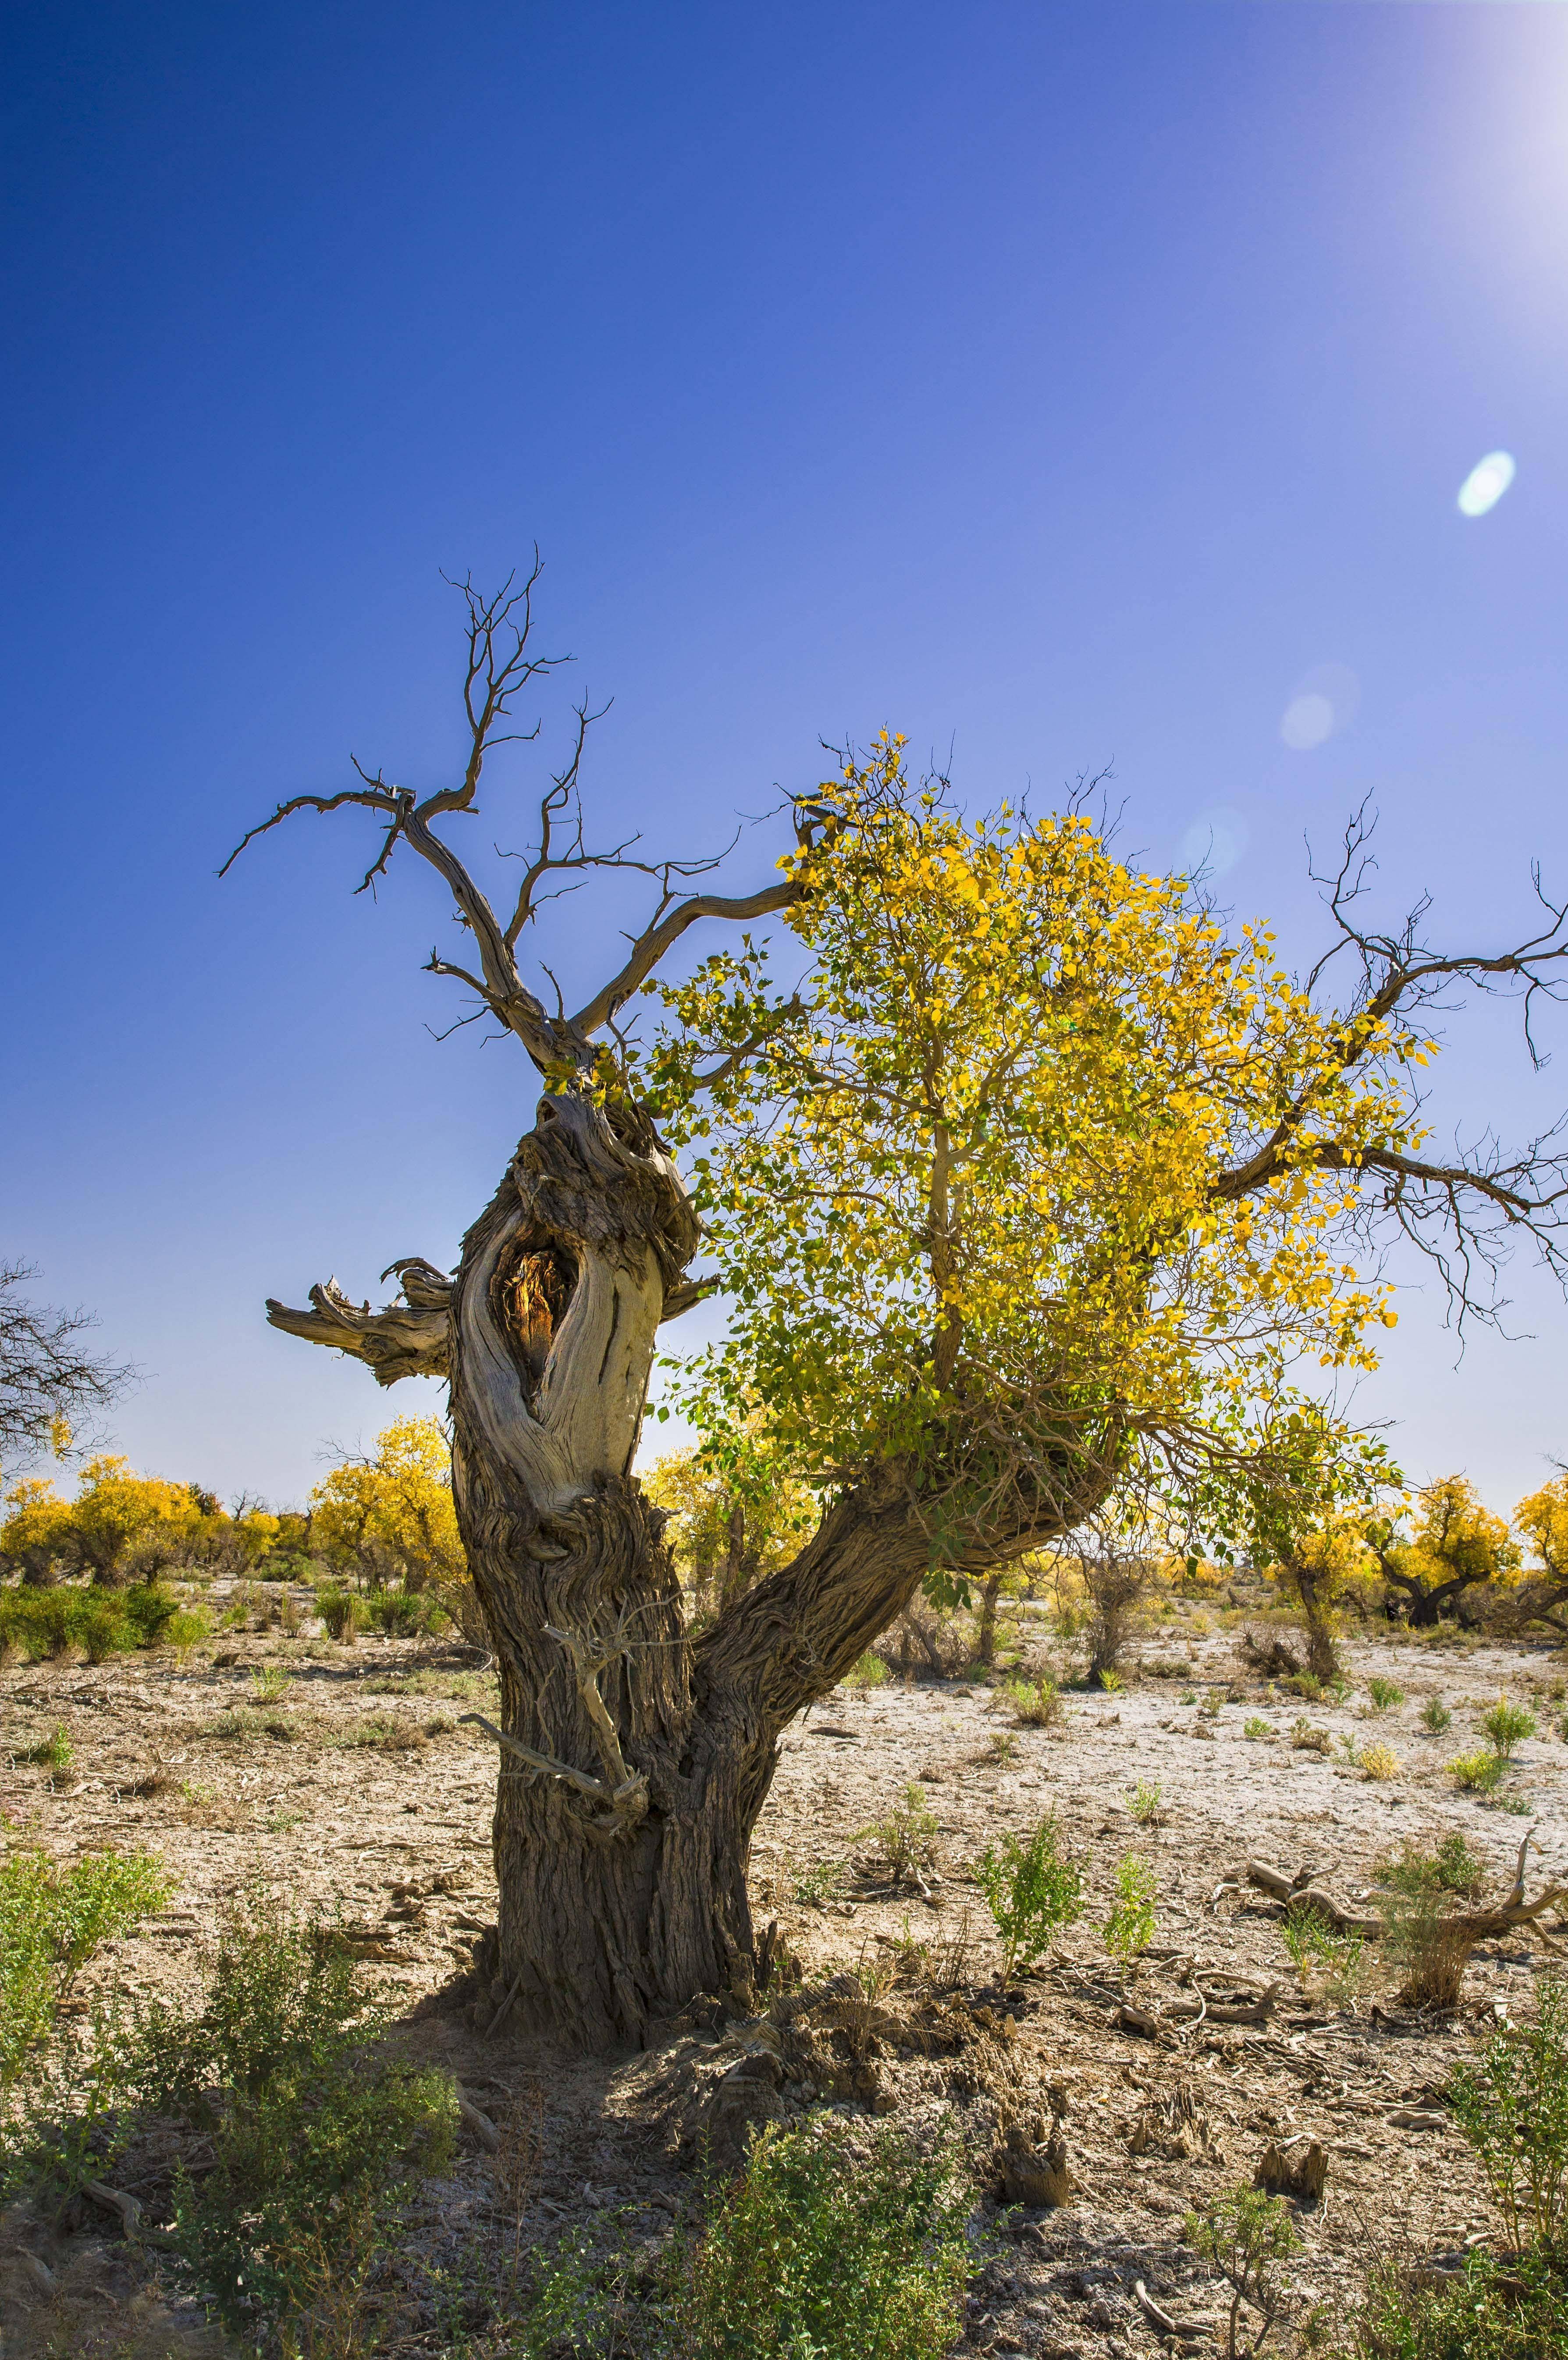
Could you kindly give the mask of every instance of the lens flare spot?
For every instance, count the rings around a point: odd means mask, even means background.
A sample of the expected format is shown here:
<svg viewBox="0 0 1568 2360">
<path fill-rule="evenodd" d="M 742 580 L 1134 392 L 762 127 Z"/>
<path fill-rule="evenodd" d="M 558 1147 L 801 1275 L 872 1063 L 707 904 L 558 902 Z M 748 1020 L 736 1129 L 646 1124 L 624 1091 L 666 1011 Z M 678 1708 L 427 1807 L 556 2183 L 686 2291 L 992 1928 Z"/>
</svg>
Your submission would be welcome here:
<svg viewBox="0 0 1568 2360">
<path fill-rule="evenodd" d="M 1325 742 L 1334 729 L 1334 709 L 1329 698 L 1321 693 L 1310 693 L 1293 697 L 1287 708 L 1280 726 L 1280 734 L 1285 745 L 1295 750 L 1309 750 Z"/>
<path fill-rule="evenodd" d="M 1482 459 L 1465 479 L 1457 495 L 1457 505 L 1462 514 L 1469 518 L 1477 518 L 1490 512 L 1514 482 L 1517 470 L 1514 457 L 1506 451 L 1495 451 Z"/>
<path fill-rule="evenodd" d="M 1202 811 L 1183 834 L 1179 847 L 1181 869 L 1190 876 L 1212 880 L 1226 873 L 1243 858 L 1249 842 L 1249 828 L 1240 814 L 1227 807 L 1217 807 Z"/>
<path fill-rule="evenodd" d="M 1318 748 L 1354 720 L 1360 705 L 1360 684 L 1355 673 L 1343 664 L 1331 663 L 1317 666 L 1296 683 L 1280 722 L 1279 734 L 1284 744 L 1292 750 L 1304 751 Z"/>
</svg>

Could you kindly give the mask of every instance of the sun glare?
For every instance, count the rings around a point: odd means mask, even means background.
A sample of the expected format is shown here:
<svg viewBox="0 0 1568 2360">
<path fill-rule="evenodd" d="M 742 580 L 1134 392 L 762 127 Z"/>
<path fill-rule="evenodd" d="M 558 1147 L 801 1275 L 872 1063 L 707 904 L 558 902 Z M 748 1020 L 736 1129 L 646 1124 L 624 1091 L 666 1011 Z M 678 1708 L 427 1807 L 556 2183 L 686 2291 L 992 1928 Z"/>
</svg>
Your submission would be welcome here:
<svg viewBox="0 0 1568 2360">
<path fill-rule="evenodd" d="M 1463 515 L 1476 519 L 1490 511 L 1511 486 L 1517 471 L 1515 459 L 1507 451 L 1496 451 L 1484 457 L 1466 477 L 1457 495 L 1457 505 Z"/>
</svg>

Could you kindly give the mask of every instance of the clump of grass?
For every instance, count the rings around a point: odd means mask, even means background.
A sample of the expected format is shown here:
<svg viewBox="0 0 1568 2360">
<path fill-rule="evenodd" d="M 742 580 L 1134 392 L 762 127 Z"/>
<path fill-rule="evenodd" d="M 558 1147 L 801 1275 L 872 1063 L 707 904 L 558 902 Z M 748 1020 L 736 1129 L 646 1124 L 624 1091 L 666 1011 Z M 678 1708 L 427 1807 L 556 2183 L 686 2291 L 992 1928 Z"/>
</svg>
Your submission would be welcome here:
<svg viewBox="0 0 1568 2360">
<path fill-rule="evenodd" d="M 1296 1750 L 1310 1750 L 1325 1756 L 1332 1753 L 1333 1741 L 1328 1730 L 1311 1723 L 1301 1716 L 1293 1723 L 1290 1734 L 1292 1748 Z"/>
<path fill-rule="evenodd" d="M 1367 1682 L 1367 1693 L 1374 1710 L 1380 1711 L 1400 1705 L 1405 1701 L 1405 1692 L 1395 1681 L 1378 1675 Z"/>
<path fill-rule="evenodd" d="M 1523 1707 L 1515 1705 L 1505 1696 L 1499 1696 L 1494 1705 L 1479 1717 L 1479 1724 L 1498 1760 L 1505 1762 L 1510 1758 L 1515 1745 L 1536 1733 L 1537 1725 L 1534 1714 Z"/>
<path fill-rule="evenodd" d="M 1139 1779 L 1133 1793 L 1127 1799 L 1127 1807 L 1138 1825 L 1148 1827 L 1160 1824 L 1162 1788 L 1157 1781 L 1152 1782 Z"/>
<path fill-rule="evenodd" d="M 810 1863 L 797 1872 L 792 1885 L 793 1898 L 801 1906 L 820 1909 L 837 1895 L 841 1886 L 845 1872 L 844 1861 L 835 1858 L 824 1858 Z"/>
<path fill-rule="evenodd" d="M 938 1823 L 921 1787 L 913 1782 L 905 1786 L 903 1797 L 885 1816 L 860 1832 L 874 1839 L 885 1864 L 896 1883 L 911 1883 L 923 1886 L 927 1874 L 934 1868 Z"/>
<path fill-rule="evenodd" d="M 1477 1750 L 1456 1756 L 1446 1765 L 1462 1790 L 1480 1794 L 1489 1794 L 1495 1791 L 1501 1780 L 1505 1766 L 1504 1757 L 1494 1752 Z"/>
<path fill-rule="evenodd" d="M 1012 1732 L 999 1731 L 992 1733 L 989 1743 L 990 1759 L 999 1767 L 1006 1767 L 1016 1757 L 1018 1740 Z"/>
<path fill-rule="evenodd" d="M 1047 1674 L 1034 1680 L 1012 1679 L 1005 1684 L 1003 1692 L 1018 1723 L 1025 1726 L 1051 1726 L 1061 1719 L 1060 1693 L 1057 1682 Z"/>
<path fill-rule="evenodd" d="M 254 1699 L 259 1704 L 280 1702 L 293 1688 L 293 1679 L 281 1666 L 269 1664 L 258 1667 L 252 1672 L 251 1684 Z"/>
<path fill-rule="evenodd" d="M 1028 1964 L 1045 1954 L 1059 1928 L 1079 1918 L 1083 1909 L 1082 1880 L 1078 1867 L 1064 1852 L 1055 1815 L 1047 1815 L 1026 1841 L 1008 1834 L 982 1853 L 974 1871 L 1003 1943 L 1004 1978 L 1010 1978 L 1019 1964 Z"/>
<path fill-rule="evenodd" d="M 1321 1702 L 1326 1693 L 1324 1682 L 1312 1673 L 1304 1671 L 1286 1676 L 1279 1684 L 1305 1702 Z"/>
<path fill-rule="evenodd" d="M 52 1771 L 68 1772 L 73 1767 L 74 1752 L 67 1731 L 63 1723 L 56 1722 L 46 1737 L 22 1751 L 18 1757 L 23 1762 L 47 1767 Z"/>
<path fill-rule="evenodd" d="M 1272 1725 L 1263 1716 L 1254 1715 L 1248 1717 L 1244 1724 L 1243 1734 L 1245 1739 L 1255 1742 L 1271 1742 L 1275 1734 Z"/>
<path fill-rule="evenodd" d="M 1420 1716 L 1422 1725 L 1431 1735 L 1438 1735 L 1446 1732 L 1452 1725 L 1453 1714 L 1448 1705 L 1442 1699 L 1435 1697 L 1428 1699 L 1423 1706 Z"/>
<path fill-rule="evenodd" d="M 1118 1863 L 1114 1873 L 1115 1895 L 1104 1931 L 1105 1946 L 1114 1955 L 1126 1961 L 1140 1956 L 1152 1939 L 1156 1927 L 1155 1904 L 1157 1885 L 1151 1863 L 1130 1852 Z"/>
</svg>

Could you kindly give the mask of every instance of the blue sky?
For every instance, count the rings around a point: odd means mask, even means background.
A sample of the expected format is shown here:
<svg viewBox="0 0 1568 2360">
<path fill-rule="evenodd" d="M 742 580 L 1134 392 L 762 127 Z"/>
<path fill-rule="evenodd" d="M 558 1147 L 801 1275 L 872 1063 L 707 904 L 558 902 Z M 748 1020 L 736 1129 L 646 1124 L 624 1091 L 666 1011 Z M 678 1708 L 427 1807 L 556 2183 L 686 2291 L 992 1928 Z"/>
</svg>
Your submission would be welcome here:
<svg viewBox="0 0 1568 2360">
<path fill-rule="evenodd" d="M 294 6 L 102 7 L 8 12 L 3 57 L 5 743 L 7 1087 L 0 1236 L 148 1373 L 113 1421 L 118 1445 L 158 1471 L 298 1498 L 327 1437 L 352 1442 L 420 1396 L 267 1330 L 259 1304 L 331 1273 L 362 1295 L 396 1253 L 448 1261 L 530 1116 L 535 1084 L 521 1053 L 431 1034 L 459 1010 L 419 967 L 445 921 L 433 880 L 410 868 L 356 901 L 366 841 L 351 819 L 294 823 L 216 881 L 234 839 L 282 793 L 342 784 L 350 749 L 411 784 L 433 784 L 456 756 L 456 613 L 438 570 L 495 577 L 540 541 L 544 639 L 578 656 L 575 685 L 613 698 L 587 776 L 604 828 L 686 851 L 818 771 L 817 738 L 901 727 L 981 801 L 1113 764 L 1129 841 L 1163 864 L 1211 832 L 1235 855 L 1223 890 L 1305 956 L 1321 941 L 1303 859 L 1368 792 L 1379 804 L 1386 911 L 1427 888 L 1445 940 L 1490 945 L 1526 916 L 1532 856 L 1568 890 L 1563 559 L 1568 523 L 1568 11 L 1549 5 L 1091 0 L 1053 5 Z M 1458 1371 L 1431 1295 L 1410 1295 L 1385 1375 L 1363 1393 L 1418 1475 L 1463 1465 L 1505 1506 L 1563 1450 L 1562 1305 L 1520 1265 L 1513 1346 L 1477 1341 Z M 1437 1111 L 1514 1136 L 1555 1116 L 1568 1060 L 1539 1080 L 1497 1016 L 1456 1026 Z M 1465 519 L 1454 496 L 1475 461 L 1501 447 L 1519 476 L 1489 516 Z M 1281 738 L 1287 707 L 1327 683 L 1342 727 L 1310 748 Z M 580 897 L 556 940 L 567 984 L 601 967 Z M 485 836 L 520 840 L 492 792 Z"/>
</svg>

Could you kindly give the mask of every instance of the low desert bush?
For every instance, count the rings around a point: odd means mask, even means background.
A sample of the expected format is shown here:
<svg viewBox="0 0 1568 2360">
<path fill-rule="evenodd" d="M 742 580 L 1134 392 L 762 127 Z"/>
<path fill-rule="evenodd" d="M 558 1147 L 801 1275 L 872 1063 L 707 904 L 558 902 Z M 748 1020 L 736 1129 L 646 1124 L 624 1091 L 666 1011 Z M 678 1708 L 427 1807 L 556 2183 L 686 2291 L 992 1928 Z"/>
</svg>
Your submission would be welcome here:
<svg viewBox="0 0 1568 2360">
<path fill-rule="evenodd" d="M 1026 1726 L 1048 1726 L 1059 1721 L 1061 1715 L 1060 1694 L 1056 1681 L 1047 1674 L 1035 1680 L 1014 1679 L 1006 1682 L 1003 1692 L 1018 1723 Z"/>
<path fill-rule="evenodd" d="M 1135 1819 L 1140 1826 L 1155 1826 L 1160 1823 L 1162 1790 L 1159 1783 L 1140 1779 L 1127 1800 L 1127 1807 Z"/>
<path fill-rule="evenodd" d="M 1059 1928 L 1080 1917 L 1083 1906 L 1082 1880 L 1077 1865 L 1063 1853 L 1059 1830 L 1053 1814 L 1044 1819 L 1026 1841 L 1008 1834 L 984 1852 L 974 1871 L 1003 1943 L 1004 1978 L 1043 1955 Z"/>
<path fill-rule="evenodd" d="M 796 1873 L 792 1883 L 793 1898 L 800 1905 L 819 1909 L 837 1894 L 842 1885 L 846 1864 L 838 1858 L 812 1861 Z"/>
<path fill-rule="evenodd" d="M 1244 1724 L 1243 1734 L 1246 1740 L 1257 1742 L 1271 1741 L 1275 1733 L 1271 1725 L 1264 1717 L 1254 1715 L 1247 1718 Z"/>
<path fill-rule="evenodd" d="M 1493 1793 L 1499 1784 L 1505 1768 L 1504 1757 L 1494 1752 L 1477 1750 L 1459 1755 L 1450 1761 L 1448 1770 L 1463 1791 L 1485 1794 Z"/>
<path fill-rule="evenodd" d="M 1315 1675 L 1309 1672 L 1301 1672 L 1286 1676 L 1279 1684 L 1304 1701 L 1312 1702 L 1321 1701 L 1326 1692 L 1324 1682 Z"/>
<path fill-rule="evenodd" d="M 741 2171 L 727 2185 L 713 2185 L 703 2223 L 674 2237 L 652 2274 L 624 2248 L 606 2254 L 603 2237 L 576 2227 L 532 2256 L 532 2290 L 507 2332 L 511 2360 L 944 2360 L 961 2328 L 964 2291 L 975 2258 L 964 2231 L 973 2198 L 953 2154 L 944 2143 L 926 2149 L 890 2124 L 865 2128 L 830 2118 L 787 2131 L 771 2125 L 754 2140 Z"/>
<path fill-rule="evenodd" d="M 61 1867 L 38 1849 L 20 1849 L 0 1863 L 0 2096 L 13 2090 L 52 2030 L 60 2005 L 93 1953 L 162 1905 L 170 1887 L 160 1864 L 145 1853 L 97 1852 Z"/>
<path fill-rule="evenodd" d="M 1367 1684 L 1367 1694 L 1373 1708 L 1379 1711 L 1399 1705 L 1405 1701 L 1405 1691 L 1395 1682 L 1379 1675 L 1371 1678 Z"/>
<path fill-rule="evenodd" d="M 1423 1706 L 1420 1716 L 1422 1725 L 1431 1734 L 1437 1735 L 1445 1732 L 1452 1725 L 1453 1715 L 1450 1708 L 1440 1698 L 1431 1698 Z"/>
<path fill-rule="evenodd" d="M 1448 1894 L 1471 1898 L 1478 1892 L 1486 1874 L 1485 1862 L 1470 1849 L 1463 1834 L 1455 1831 L 1443 1837 L 1430 1850 L 1409 1839 L 1377 1863 L 1380 1883 L 1385 1890 L 1417 1896 L 1427 1893 Z"/>
<path fill-rule="evenodd" d="M 1455 2121 L 1477 2157 L 1516 2255 L 1532 2250 L 1553 2256 L 1568 2270 L 1568 1978 L 1552 1972 L 1537 1983 L 1537 2017 L 1533 2025 L 1498 2025 L 1481 2035 L 1474 2062 L 1457 2071 L 1450 2092 Z"/>
<path fill-rule="evenodd" d="M 358 1966 L 334 1939 L 331 1923 L 293 1918 L 277 1901 L 257 1897 L 233 1909 L 223 1924 L 211 1984 L 200 2011 L 154 2004 L 138 2021 L 126 2079 L 141 2106 L 179 2123 L 205 2147 L 202 2171 L 176 2173 L 173 2242 L 191 2280 L 232 2332 L 252 2335 L 310 2308 L 325 2265 L 339 2272 L 385 2232 L 389 2205 L 416 2175 L 441 2170 L 453 2154 L 457 2099 L 450 2079 L 389 2059 L 377 2044 L 381 2027 Z"/>
<path fill-rule="evenodd" d="M 354 1593 L 337 1585 L 328 1585 L 317 1592 L 316 1610 L 330 1637 L 340 1644 L 351 1644 L 356 1633 L 367 1626 L 367 1616 L 362 1601 Z"/>
<path fill-rule="evenodd" d="M 62 1583 L 48 1589 L 21 1588 L 0 1591 L 0 1645 L 30 1660 L 64 1657 L 79 1646 L 92 1662 L 103 1662 L 116 1654 L 156 1645 L 165 1637 L 168 1624 L 181 1610 L 177 1594 L 157 1582 L 112 1591 L 94 1585 Z"/>
<path fill-rule="evenodd" d="M 411 1637 L 427 1628 L 433 1601 L 426 1592 L 415 1593 L 400 1588 L 387 1588 L 373 1593 L 367 1603 L 369 1622 L 388 1639 Z"/>
<path fill-rule="evenodd" d="M 1261 2352 L 1283 2310 L 1288 2288 L 1282 2271 L 1301 2244 L 1286 2204 L 1279 2197 L 1243 2185 L 1183 2221 L 1182 2238 L 1232 2290 L 1223 2348 L 1228 2360 Z M 1255 2332 L 1247 2313 L 1254 2314 L 1258 2323 Z"/>
<path fill-rule="evenodd" d="M 1504 1696 L 1499 1696 L 1494 1705 L 1479 1718 L 1479 1725 L 1488 1740 L 1493 1751 L 1501 1761 L 1508 1761 L 1516 1744 L 1536 1734 L 1536 1717 L 1525 1708 L 1515 1705 Z"/>
<path fill-rule="evenodd" d="M 925 1873 L 934 1866 L 938 1823 L 920 1786 L 912 1782 L 906 1786 L 902 1799 L 885 1816 L 860 1832 L 874 1839 L 884 1863 L 896 1882 L 921 1883 Z"/>
<path fill-rule="evenodd" d="M 1542 2360 L 1568 2351 L 1568 2279 L 1546 2256 L 1535 2254 L 1505 2262 L 1486 2251 L 1472 2253 L 1452 2279 L 1435 2282 L 1430 2271 L 1409 2271 L 1390 2264 L 1378 2267 L 1372 2273 L 1353 2330 L 1354 2360 Z"/>
<path fill-rule="evenodd" d="M 1115 1895 L 1104 1932 L 1105 1945 L 1114 1955 L 1126 1961 L 1140 1955 L 1153 1939 L 1156 1923 L 1154 1907 L 1157 1886 L 1152 1865 L 1136 1854 L 1128 1853 L 1118 1863 L 1114 1873 Z"/>
<path fill-rule="evenodd" d="M 1321 1755 L 1326 1755 L 1332 1752 L 1332 1738 L 1327 1729 L 1312 1724 L 1302 1716 L 1293 1723 L 1291 1731 L 1291 1745 L 1296 1750 L 1312 1750 Z"/>
<path fill-rule="evenodd" d="M 852 1688 L 865 1689 L 885 1685 L 889 1677 L 888 1666 L 881 1655 L 871 1650 L 864 1652 L 845 1677 L 844 1685 Z"/>
<path fill-rule="evenodd" d="M 1376 1781 L 1391 1780 L 1398 1775 L 1402 1765 L 1398 1757 L 1389 1746 L 1380 1743 L 1363 1747 L 1358 1757 L 1358 1765 L 1366 1779 Z"/>
<path fill-rule="evenodd" d="M 17 1758 L 27 1763 L 62 1772 L 69 1771 L 74 1764 L 74 1752 L 67 1731 L 63 1723 L 56 1722 L 47 1736 L 22 1751 Z"/>
<path fill-rule="evenodd" d="M 941 2360 L 958 2335 L 972 2256 L 965 2233 L 973 2197 L 946 2145 L 926 2151 L 893 2125 L 880 2125 L 860 2151 L 852 2125 L 838 2122 L 788 2131 L 769 2128 L 754 2142 L 741 2174 L 713 2205 L 702 2234 L 681 2259 L 675 2308 L 685 2351 L 707 2360 L 746 2355 L 766 2360 Z"/>
</svg>

